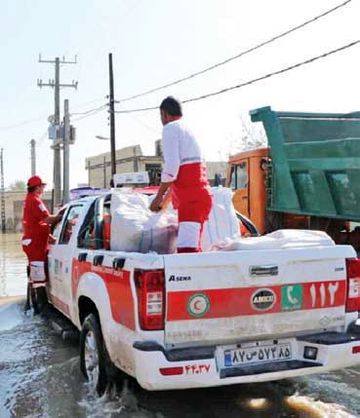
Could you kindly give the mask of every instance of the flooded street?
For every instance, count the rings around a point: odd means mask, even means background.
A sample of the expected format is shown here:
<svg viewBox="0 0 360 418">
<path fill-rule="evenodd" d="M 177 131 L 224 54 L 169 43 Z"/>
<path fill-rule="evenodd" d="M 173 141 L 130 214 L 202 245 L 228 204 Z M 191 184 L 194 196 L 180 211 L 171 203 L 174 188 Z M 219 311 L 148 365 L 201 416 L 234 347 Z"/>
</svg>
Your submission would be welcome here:
<svg viewBox="0 0 360 418">
<path fill-rule="evenodd" d="M 261 384 L 241 385 L 219 388 L 165 392 L 148 392 L 141 389 L 130 379 L 124 382 L 119 382 L 118 386 L 99 399 L 90 390 L 80 374 L 77 343 L 63 341 L 51 326 L 51 319 L 55 313 L 50 312 L 45 316 L 24 315 L 23 309 L 26 286 L 25 261 L 19 243 L 19 235 L 0 235 L 0 417 L 152 417 L 156 418 L 169 417 L 228 417 L 232 418 L 251 417 L 261 418 L 276 417 L 360 417 L 360 368 L 347 369 L 333 373 Z"/>
</svg>

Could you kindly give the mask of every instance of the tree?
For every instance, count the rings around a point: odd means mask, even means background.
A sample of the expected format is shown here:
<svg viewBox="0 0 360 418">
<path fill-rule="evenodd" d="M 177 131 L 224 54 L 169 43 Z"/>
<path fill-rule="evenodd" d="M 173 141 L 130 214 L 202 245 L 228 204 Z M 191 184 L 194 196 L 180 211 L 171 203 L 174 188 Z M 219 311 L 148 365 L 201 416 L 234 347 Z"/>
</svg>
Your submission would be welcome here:
<svg viewBox="0 0 360 418">
<path fill-rule="evenodd" d="M 248 123 L 243 117 L 240 117 L 241 125 L 241 131 L 239 137 L 235 141 L 234 148 L 236 148 L 238 152 L 242 151 L 246 151 L 263 147 L 267 147 L 267 138 L 262 126 L 259 124 Z"/>
<path fill-rule="evenodd" d="M 10 184 L 9 189 L 11 191 L 26 191 L 27 187 L 25 182 L 22 180 L 16 180 L 15 182 Z"/>
<path fill-rule="evenodd" d="M 229 156 L 234 155 L 238 153 L 264 147 L 267 147 L 267 139 L 266 134 L 261 123 L 251 123 L 247 117 L 240 116 L 239 121 L 239 125 L 236 132 L 226 135 L 226 141 L 224 141 L 227 145 L 227 149 L 222 148 L 218 150 L 219 155 L 221 160 L 227 160 Z"/>
</svg>

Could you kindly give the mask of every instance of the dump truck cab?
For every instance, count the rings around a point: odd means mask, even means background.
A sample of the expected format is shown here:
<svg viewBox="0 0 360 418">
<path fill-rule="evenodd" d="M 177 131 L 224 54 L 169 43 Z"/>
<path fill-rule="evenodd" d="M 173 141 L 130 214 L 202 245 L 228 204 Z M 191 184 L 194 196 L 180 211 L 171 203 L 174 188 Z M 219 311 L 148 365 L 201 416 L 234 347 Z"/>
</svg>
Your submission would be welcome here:
<svg viewBox="0 0 360 418">
<path fill-rule="evenodd" d="M 233 200 L 234 207 L 241 213 L 251 220 L 256 226 L 260 233 L 265 233 L 265 227 L 266 193 L 266 174 L 268 165 L 269 153 L 269 148 L 260 148 L 258 149 L 242 152 L 230 157 L 228 167 L 226 186 L 232 189 L 234 193 Z"/>
</svg>

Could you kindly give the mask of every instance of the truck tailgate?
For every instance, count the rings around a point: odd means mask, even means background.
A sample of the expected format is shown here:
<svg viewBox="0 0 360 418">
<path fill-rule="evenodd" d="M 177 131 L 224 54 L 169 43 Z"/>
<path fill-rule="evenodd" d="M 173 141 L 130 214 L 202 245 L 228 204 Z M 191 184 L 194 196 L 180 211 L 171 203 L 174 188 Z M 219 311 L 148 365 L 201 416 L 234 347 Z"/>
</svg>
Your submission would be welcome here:
<svg viewBox="0 0 360 418">
<path fill-rule="evenodd" d="M 165 343 L 169 344 L 230 342 L 279 337 L 319 331 L 345 325 L 345 301 L 347 289 L 345 258 L 356 256 L 351 246 L 335 246 L 303 249 L 239 251 L 173 255 L 164 256 L 166 285 Z"/>
</svg>

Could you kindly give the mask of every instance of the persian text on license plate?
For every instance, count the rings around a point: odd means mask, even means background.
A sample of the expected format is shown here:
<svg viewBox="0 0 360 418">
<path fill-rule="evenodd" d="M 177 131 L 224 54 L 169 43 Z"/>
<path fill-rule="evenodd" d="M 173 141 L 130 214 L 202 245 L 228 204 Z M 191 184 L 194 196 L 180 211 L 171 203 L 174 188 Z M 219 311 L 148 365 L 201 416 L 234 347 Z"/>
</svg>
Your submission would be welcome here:
<svg viewBox="0 0 360 418">
<path fill-rule="evenodd" d="M 286 360 L 290 360 L 292 356 L 291 347 L 291 343 L 282 343 L 278 344 L 248 347 L 244 348 L 228 349 L 224 351 L 224 364 L 226 367 L 237 366 L 247 364 L 264 362 L 268 362 Z"/>
</svg>

